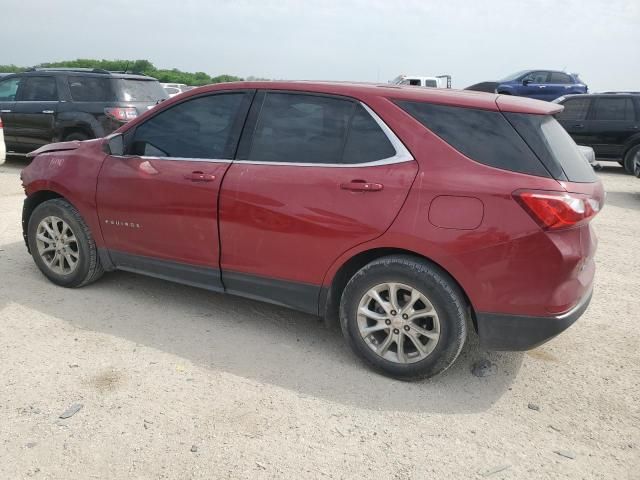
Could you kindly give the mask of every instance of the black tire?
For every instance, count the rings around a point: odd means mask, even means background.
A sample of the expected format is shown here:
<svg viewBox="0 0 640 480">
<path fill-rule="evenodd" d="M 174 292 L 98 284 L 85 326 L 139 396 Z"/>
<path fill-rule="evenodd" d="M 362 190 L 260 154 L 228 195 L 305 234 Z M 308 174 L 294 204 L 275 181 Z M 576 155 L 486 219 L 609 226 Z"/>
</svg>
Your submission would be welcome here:
<svg viewBox="0 0 640 480">
<path fill-rule="evenodd" d="M 635 157 L 640 151 L 640 145 L 635 145 L 629 149 L 626 153 L 624 157 L 623 164 L 622 164 L 626 172 L 632 175 L 635 175 L 635 162 L 634 164 Z"/>
<path fill-rule="evenodd" d="M 452 365 L 462 350 L 467 334 L 468 306 L 463 293 L 453 279 L 441 268 L 427 261 L 407 255 L 394 255 L 375 260 L 364 267 L 355 274 L 348 283 L 343 292 L 340 305 L 340 317 L 343 334 L 354 352 L 375 369 L 388 376 L 404 380 L 415 380 L 430 377 L 442 372 Z M 357 313 L 361 300 L 374 286 L 390 282 L 399 283 L 414 288 L 427 297 L 437 313 L 439 324 L 439 337 L 433 350 L 424 358 L 413 363 L 400 363 L 383 358 L 368 344 L 360 333 Z M 399 346 L 395 343 L 396 352 Z"/>
<path fill-rule="evenodd" d="M 90 136 L 85 133 L 76 131 L 69 134 L 65 137 L 64 136 L 64 141 L 82 141 L 90 139 Z"/>
<path fill-rule="evenodd" d="M 100 278 L 104 271 L 101 264 L 95 243 L 90 230 L 75 207 L 63 199 L 53 199 L 44 202 L 37 206 L 29 218 L 27 235 L 29 247 L 33 258 L 40 271 L 50 280 L 57 285 L 70 288 L 84 286 Z M 69 227 L 76 239 L 74 243 L 78 256 L 77 263 L 72 272 L 66 274 L 54 271 L 45 261 L 40 254 L 36 237 L 38 228 L 43 219 L 54 216 L 64 221 Z"/>
</svg>

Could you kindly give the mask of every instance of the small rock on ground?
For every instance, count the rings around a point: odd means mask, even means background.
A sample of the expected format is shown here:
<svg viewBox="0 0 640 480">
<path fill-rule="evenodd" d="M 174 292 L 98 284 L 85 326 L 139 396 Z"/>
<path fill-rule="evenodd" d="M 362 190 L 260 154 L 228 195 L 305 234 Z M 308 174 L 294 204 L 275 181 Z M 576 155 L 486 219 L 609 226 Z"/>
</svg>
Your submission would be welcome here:
<svg viewBox="0 0 640 480">
<path fill-rule="evenodd" d="M 483 477 L 488 477 L 492 475 L 503 471 L 508 469 L 512 465 L 506 464 L 505 465 L 501 465 L 488 470 L 480 473 Z"/>
<path fill-rule="evenodd" d="M 540 407 L 536 404 L 532 403 L 529 403 L 528 406 L 529 409 L 532 410 L 536 411 L 540 411 Z"/>
<path fill-rule="evenodd" d="M 474 363 L 471 370 L 473 375 L 477 377 L 485 377 L 497 374 L 497 366 L 493 363 L 486 359 L 484 359 Z"/>
<path fill-rule="evenodd" d="M 83 408 L 83 404 L 74 404 L 72 405 L 59 416 L 60 419 L 65 419 L 69 418 L 74 415 Z"/>
<path fill-rule="evenodd" d="M 568 450 L 557 450 L 553 452 L 556 453 L 556 454 L 569 459 L 574 459 L 576 458 L 576 454 L 572 451 Z"/>
</svg>

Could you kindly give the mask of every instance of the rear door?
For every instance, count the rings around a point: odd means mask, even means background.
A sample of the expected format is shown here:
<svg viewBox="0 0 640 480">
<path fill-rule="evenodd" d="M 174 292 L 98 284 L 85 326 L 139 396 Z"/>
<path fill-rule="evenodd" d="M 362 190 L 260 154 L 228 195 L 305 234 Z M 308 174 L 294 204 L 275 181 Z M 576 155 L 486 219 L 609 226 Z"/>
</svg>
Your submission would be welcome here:
<svg viewBox="0 0 640 480">
<path fill-rule="evenodd" d="M 561 72 L 550 72 L 549 80 L 545 91 L 544 98 L 540 98 L 550 101 L 554 100 L 568 93 L 573 85 L 573 80 L 568 74 Z"/>
<path fill-rule="evenodd" d="M 317 313 L 318 297 L 323 278 L 333 261 L 350 248 L 379 236 L 390 226 L 406 197 L 418 169 L 417 164 L 397 138 L 375 114 L 360 103 L 347 98 L 296 92 L 269 91 L 259 93 L 254 101 L 240 145 L 238 158 L 230 167 L 223 182 L 220 201 L 221 269 L 225 288 L 233 293 L 286 305 L 312 313 Z"/>
<path fill-rule="evenodd" d="M 21 151 L 30 151 L 52 142 L 55 136 L 55 117 L 59 103 L 59 91 L 57 77 L 50 75 L 30 75 L 24 77 L 18 90 L 17 99 L 14 109 L 15 139 Z"/>
<path fill-rule="evenodd" d="M 613 158 L 618 158 L 622 155 L 625 143 L 632 134 L 637 132 L 636 125 L 636 114 L 633 101 L 630 96 L 603 96 L 595 99 L 595 103 L 590 113 L 589 126 L 590 144 L 598 156 Z"/>
<path fill-rule="evenodd" d="M 220 185 L 234 155 L 253 92 L 239 90 L 206 95 L 188 99 L 159 112 L 125 135 L 125 156 L 106 156 L 98 179 L 97 204 L 104 239 L 113 261 L 121 269 L 136 271 L 216 290 L 221 289 L 219 268 L 218 199 Z"/>
<path fill-rule="evenodd" d="M 555 115 L 558 121 L 570 135 L 577 144 L 591 146 L 593 141 L 590 129 L 591 125 L 588 119 L 590 108 L 594 99 L 587 96 L 581 96 L 577 97 L 568 97 L 562 104 L 565 110 Z"/>
</svg>

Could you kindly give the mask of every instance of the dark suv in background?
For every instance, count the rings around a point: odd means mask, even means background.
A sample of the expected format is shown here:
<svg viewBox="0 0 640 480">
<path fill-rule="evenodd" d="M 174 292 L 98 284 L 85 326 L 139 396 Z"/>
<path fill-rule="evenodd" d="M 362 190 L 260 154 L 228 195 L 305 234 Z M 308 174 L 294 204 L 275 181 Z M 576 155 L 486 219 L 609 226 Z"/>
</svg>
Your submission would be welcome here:
<svg viewBox="0 0 640 480">
<path fill-rule="evenodd" d="M 143 75 L 119 73 L 98 69 L 38 69 L 5 76 L 0 79 L 0 116 L 4 124 L 7 152 L 26 153 L 52 142 L 89 139 L 105 136 L 168 97 L 164 90 L 156 79 Z"/>
<path fill-rule="evenodd" d="M 601 159 L 619 161 L 628 173 L 634 174 L 634 158 L 640 150 L 640 93 L 607 93 L 603 94 L 571 95 L 559 98 L 554 102 L 565 106 L 564 110 L 555 116 L 577 144 L 590 146 L 594 149 L 596 156 Z"/>
</svg>

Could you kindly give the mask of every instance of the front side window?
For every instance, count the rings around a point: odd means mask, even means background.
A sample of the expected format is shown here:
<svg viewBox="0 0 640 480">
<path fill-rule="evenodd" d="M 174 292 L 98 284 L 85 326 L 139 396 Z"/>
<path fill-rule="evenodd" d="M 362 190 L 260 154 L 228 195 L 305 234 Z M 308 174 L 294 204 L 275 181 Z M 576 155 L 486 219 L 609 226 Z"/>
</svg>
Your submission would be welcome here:
<svg viewBox="0 0 640 480">
<path fill-rule="evenodd" d="M 629 98 L 599 98 L 596 103 L 593 116 L 593 120 L 608 121 L 634 121 L 634 109 L 632 100 Z"/>
<path fill-rule="evenodd" d="M 543 84 L 548 82 L 548 72 L 544 71 L 535 71 L 537 72 L 532 72 L 525 77 L 524 76 L 523 81 L 527 81 L 534 84 Z"/>
<path fill-rule="evenodd" d="M 562 103 L 564 110 L 556 115 L 556 119 L 563 121 L 582 121 L 586 119 L 589 108 L 590 107 L 591 99 L 587 98 L 576 98 L 574 99 L 570 99 Z"/>
<path fill-rule="evenodd" d="M 16 99 L 16 95 L 21 79 L 19 78 L 12 78 L 0 82 L 0 101 L 13 101 Z"/>
<path fill-rule="evenodd" d="M 244 120 L 248 101 L 246 92 L 237 92 L 205 96 L 186 101 L 161 112 L 136 128 L 132 143 L 131 154 L 145 156 L 208 159 L 233 159 L 240 130 L 238 123 Z"/>
<path fill-rule="evenodd" d="M 570 76 L 564 73 L 560 72 L 551 72 L 550 79 L 550 83 L 555 84 L 572 84 L 573 82 Z"/>
<path fill-rule="evenodd" d="M 366 163 L 393 157 L 396 151 L 384 131 L 361 104 L 350 100 L 315 95 L 269 92 L 265 96 L 255 128 L 248 160 L 270 162 L 329 164 L 353 164 Z"/>
<path fill-rule="evenodd" d="M 20 90 L 20 96 L 19 100 L 26 101 L 57 101 L 58 97 L 56 81 L 55 77 L 43 77 L 36 76 L 25 78 Z"/>
</svg>

